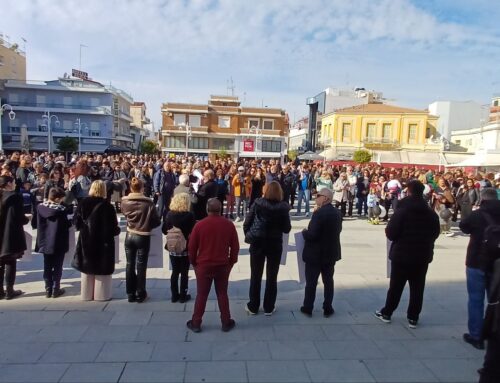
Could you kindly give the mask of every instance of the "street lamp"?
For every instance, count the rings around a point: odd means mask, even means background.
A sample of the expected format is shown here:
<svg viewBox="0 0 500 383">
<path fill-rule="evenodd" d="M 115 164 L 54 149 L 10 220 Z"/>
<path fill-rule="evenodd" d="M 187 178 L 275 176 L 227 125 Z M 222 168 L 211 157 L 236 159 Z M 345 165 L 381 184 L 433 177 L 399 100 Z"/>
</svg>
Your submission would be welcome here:
<svg viewBox="0 0 500 383">
<path fill-rule="evenodd" d="M 50 111 L 46 111 L 45 114 L 42 115 L 42 119 L 46 121 L 47 125 L 48 135 L 48 154 L 52 153 L 52 135 L 51 124 L 53 118 L 55 121 L 55 127 L 59 127 L 60 123 L 58 117 L 55 115 L 50 113 Z"/>
<path fill-rule="evenodd" d="M 251 133 L 254 132 L 255 140 L 255 146 L 254 150 L 255 154 L 255 160 L 259 159 L 258 158 L 257 154 L 258 146 L 257 140 L 260 139 L 262 139 L 262 129 L 258 126 L 253 125 L 249 128 L 249 132 Z"/>
<path fill-rule="evenodd" d="M 3 148 L 2 129 L 2 117 L 4 110 L 6 110 L 8 107 L 10 110 L 9 114 L 8 112 L 9 118 L 10 120 L 14 120 L 16 115 L 11 105 L 7 104 L 2 104 L 4 105 L 0 105 L 0 153 L 3 153 Z"/>
<path fill-rule="evenodd" d="M 86 123 L 81 123 L 81 119 L 79 118 L 77 118 L 75 124 L 75 125 L 78 129 L 78 148 L 79 156 L 81 156 L 81 133 L 82 127 L 87 130 L 88 130 L 88 127 Z"/>
<path fill-rule="evenodd" d="M 189 140 L 192 136 L 192 129 L 189 123 L 183 123 L 179 124 L 179 130 L 185 130 L 186 136 L 186 141 L 185 146 L 186 150 L 185 151 L 185 156 L 187 160 L 188 154 L 188 144 Z"/>
</svg>

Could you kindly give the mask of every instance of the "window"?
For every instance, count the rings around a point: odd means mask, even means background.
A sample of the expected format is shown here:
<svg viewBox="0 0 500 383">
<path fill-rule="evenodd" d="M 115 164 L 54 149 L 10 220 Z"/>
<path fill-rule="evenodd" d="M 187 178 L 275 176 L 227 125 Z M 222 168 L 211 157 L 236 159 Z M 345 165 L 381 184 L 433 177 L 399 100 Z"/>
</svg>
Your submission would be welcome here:
<svg viewBox="0 0 500 383">
<path fill-rule="evenodd" d="M 189 142 L 189 148 L 194 149 L 208 149 L 208 138 L 206 137 L 192 137 L 190 141 Z"/>
<path fill-rule="evenodd" d="M 36 102 L 38 105 L 45 106 L 46 102 L 46 96 L 44 95 L 36 95 Z"/>
<path fill-rule="evenodd" d="M 263 129 L 269 130 L 273 130 L 274 128 L 274 120 L 264 120 L 263 123 Z"/>
<path fill-rule="evenodd" d="M 497 107 L 498 105 L 499 107 L 499 102 L 500 101 L 496 100 L 493 102 L 493 106 Z M 1 62 L 1 55 L 0 57 L 0 64 Z"/>
<path fill-rule="evenodd" d="M 281 141 L 266 140 L 262 140 L 262 144 L 261 149 L 263 152 L 281 152 Z"/>
<path fill-rule="evenodd" d="M 408 143 L 413 144 L 415 144 L 417 141 L 417 128 L 418 130 L 417 124 L 411 124 L 409 125 L 408 138 Z"/>
<path fill-rule="evenodd" d="M 91 137 L 98 137 L 100 136 L 100 132 L 98 131 L 91 131 L 90 134 Z"/>
<path fill-rule="evenodd" d="M 62 126 L 63 124 L 63 128 L 64 132 L 68 133 L 72 133 L 74 128 L 73 121 L 69 120 L 64 120 Z"/>
<path fill-rule="evenodd" d="M 374 123 L 369 123 L 367 124 L 366 137 L 369 139 L 374 139 L 376 136 L 376 124 Z"/>
<path fill-rule="evenodd" d="M 99 122 L 91 122 L 90 125 L 90 129 L 93 131 L 98 131 L 100 130 L 100 126 Z"/>
<path fill-rule="evenodd" d="M 185 114 L 174 114 L 174 125 L 178 126 L 186 123 L 186 118 Z"/>
<path fill-rule="evenodd" d="M 96 107 L 100 105 L 100 103 L 99 98 L 96 97 L 92 97 L 90 100 L 90 104 L 92 107 Z"/>
<path fill-rule="evenodd" d="M 228 150 L 234 150 L 234 146 L 235 142 L 234 139 L 214 138 L 212 140 L 211 148 L 215 150 L 223 150 L 221 149 Z"/>
<path fill-rule="evenodd" d="M 431 130 L 430 128 L 426 128 L 426 139 L 430 138 L 431 136 Z"/>
<path fill-rule="evenodd" d="M 19 95 L 16 93 L 10 93 L 8 97 L 8 101 L 9 103 L 14 104 L 19 103 Z"/>
<path fill-rule="evenodd" d="M 63 98 L 63 102 L 64 106 L 71 106 L 72 104 L 72 97 L 70 96 L 64 96 Z"/>
<path fill-rule="evenodd" d="M 342 126 L 342 140 L 343 142 L 350 141 L 351 135 L 351 123 L 343 123 Z"/>
<path fill-rule="evenodd" d="M 230 128 L 230 117 L 224 116 L 219 116 L 218 122 L 218 126 L 221 128 Z"/>
<path fill-rule="evenodd" d="M 253 127 L 260 127 L 260 121 L 259 119 L 255 119 L 253 118 L 248 120 L 248 129 L 252 128 Z"/>
<path fill-rule="evenodd" d="M 455 144 L 460 146 L 461 144 L 461 140 L 455 140 Z"/>
<path fill-rule="evenodd" d="M 183 136 L 170 136 L 168 137 L 164 137 L 164 146 L 168 148 L 185 148 L 185 137 Z"/>
<path fill-rule="evenodd" d="M 199 115 L 189 115 L 189 125 L 192 127 L 200 127 L 201 125 L 201 116 Z"/>
<path fill-rule="evenodd" d="M 383 137 L 382 135 L 383 140 L 387 141 L 391 140 L 392 136 L 392 126 L 390 123 L 387 123 L 383 124 L 383 133 L 382 131 Z"/>
</svg>

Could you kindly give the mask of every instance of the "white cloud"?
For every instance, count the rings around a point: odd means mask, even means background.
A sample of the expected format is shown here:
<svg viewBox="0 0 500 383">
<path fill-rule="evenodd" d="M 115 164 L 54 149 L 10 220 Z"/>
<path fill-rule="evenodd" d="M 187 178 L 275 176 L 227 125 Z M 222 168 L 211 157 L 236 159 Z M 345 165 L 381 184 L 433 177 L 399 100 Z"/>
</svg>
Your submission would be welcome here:
<svg viewBox="0 0 500 383">
<path fill-rule="evenodd" d="M 4 33 L 28 39 L 28 75 L 35 79 L 51 79 L 78 66 L 79 43 L 90 46 L 83 51 L 83 68 L 98 80 L 122 87 L 136 98 L 147 102 L 149 113 L 160 124 L 160 106 L 162 102 L 179 100 L 205 103 L 210 93 L 226 93 L 226 82 L 232 75 L 240 97 L 245 91 L 248 104 L 260 105 L 263 98 L 267 104 L 284 108 L 294 115 L 306 114 L 305 98 L 317 93 L 327 86 L 361 85 L 397 95 L 400 105 L 424 107 L 438 95 L 444 98 L 488 100 L 498 78 L 489 68 L 499 59 L 500 34 L 494 23 L 489 21 L 478 24 L 447 21 L 437 12 L 419 8 L 407 0 L 364 0 L 353 2 L 338 0 L 258 0 L 251 1 L 227 0 L 105 1 L 47 0 L 31 1 L 5 0 L 2 9 L 10 14 L 2 20 Z M 454 6 L 448 0 L 446 10 Z M 471 7 L 465 3 L 456 6 Z"/>
</svg>

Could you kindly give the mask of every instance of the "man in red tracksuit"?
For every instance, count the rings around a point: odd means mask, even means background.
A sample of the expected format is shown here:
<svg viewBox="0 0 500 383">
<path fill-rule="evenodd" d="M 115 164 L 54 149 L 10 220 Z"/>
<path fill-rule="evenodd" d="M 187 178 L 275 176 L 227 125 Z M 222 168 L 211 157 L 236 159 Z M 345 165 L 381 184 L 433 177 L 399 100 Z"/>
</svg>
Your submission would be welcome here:
<svg viewBox="0 0 500 383">
<path fill-rule="evenodd" d="M 221 202 L 216 198 L 210 198 L 207 204 L 208 217 L 204 218 L 195 225 L 189 239 L 188 250 L 189 259 L 194 268 L 197 281 L 197 294 L 192 319 L 187 322 L 187 327 L 194 332 L 200 332 L 203 315 L 205 311 L 206 303 L 213 281 L 215 285 L 219 308 L 221 313 L 222 331 L 228 332 L 236 325 L 230 314 L 228 294 L 227 295 L 229 275 L 233 265 L 237 262 L 239 250 L 239 242 L 237 232 L 233 223 L 220 215 L 221 209 Z"/>
</svg>

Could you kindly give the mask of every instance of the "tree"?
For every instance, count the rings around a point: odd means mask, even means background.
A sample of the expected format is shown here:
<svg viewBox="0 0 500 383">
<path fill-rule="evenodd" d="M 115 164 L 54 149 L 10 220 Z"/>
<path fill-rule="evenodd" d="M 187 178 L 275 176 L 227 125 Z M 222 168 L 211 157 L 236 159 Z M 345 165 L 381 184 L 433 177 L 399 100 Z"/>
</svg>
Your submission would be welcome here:
<svg viewBox="0 0 500 383">
<path fill-rule="evenodd" d="M 75 138 L 68 137 L 64 137 L 60 139 L 59 140 L 57 144 L 57 149 L 61 152 L 67 153 L 71 152 L 75 152 L 78 151 L 78 140 Z"/>
<path fill-rule="evenodd" d="M 157 144 L 155 141 L 151 140 L 145 140 L 141 143 L 140 152 L 143 154 L 154 154 L 158 152 L 158 149 Z"/>
<path fill-rule="evenodd" d="M 229 156 L 225 147 L 220 147 L 218 151 L 217 152 L 217 158 L 224 160 L 225 159 Z"/>
<path fill-rule="evenodd" d="M 370 152 L 366 150 L 362 149 L 358 150 L 353 153 L 353 160 L 358 163 L 360 164 L 364 164 L 370 162 L 372 158 L 372 156 Z"/>
<path fill-rule="evenodd" d="M 287 153 L 288 158 L 290 161 L 294 161 L 298 155 L 298 151 L 296 150 L 288 150 Z"/>
</svg>

